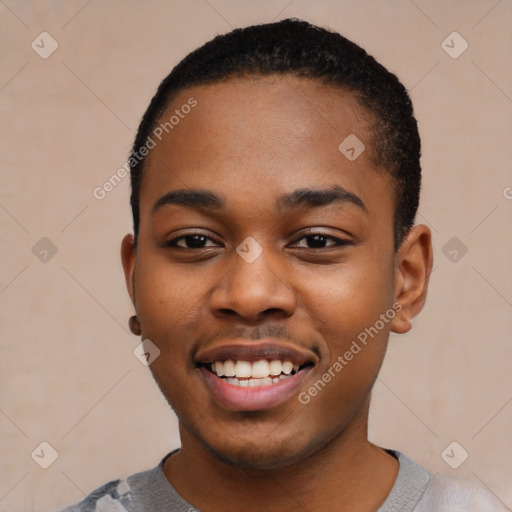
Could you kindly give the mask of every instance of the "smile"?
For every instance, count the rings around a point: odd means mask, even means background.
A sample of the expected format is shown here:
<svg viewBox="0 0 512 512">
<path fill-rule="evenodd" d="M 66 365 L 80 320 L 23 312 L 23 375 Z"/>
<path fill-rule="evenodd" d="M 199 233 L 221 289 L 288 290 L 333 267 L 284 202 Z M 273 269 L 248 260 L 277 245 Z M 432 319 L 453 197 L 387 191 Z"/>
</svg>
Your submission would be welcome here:
<svg viewBox="0 0 512 512">
<path fill-rule="evenodd" d="M 229 359 L 225 361 L 218 361 L 211 364 L 210 371 L 231 385 L 242 387 L 252 387 L 269 386 L 276 384 L 293 376 L 301 369 L 307 365 L 300 366 L 300 365 L 287 360 L 282 361 L 278 359 L 269 360 L 263 359 L 257 360 L 253 362 L 241 360 L 236 361 Z"/>
<path fill-rule="evenodd" d="M 273 340 L 264 340 L 257 342 L 249 340 L 238 340 L 231 343 L 215 346 L 199 351 L 195 358 L 195 364 L 214 402 L 222 408 L 234 411 L 260 411 L 270 409 L 282 404 L 298 392 L 302 382 L 318 361 L 317 354 L 289 343 L 277 343 Z"/>
</svg>

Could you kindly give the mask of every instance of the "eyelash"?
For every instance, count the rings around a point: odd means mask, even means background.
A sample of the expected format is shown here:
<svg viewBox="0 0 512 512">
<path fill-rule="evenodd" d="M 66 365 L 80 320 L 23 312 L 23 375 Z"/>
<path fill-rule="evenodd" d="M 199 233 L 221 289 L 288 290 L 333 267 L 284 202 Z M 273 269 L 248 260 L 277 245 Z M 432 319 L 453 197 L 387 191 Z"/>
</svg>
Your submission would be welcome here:
<svg viewBox="0 0 512 512">
<path fill-rule="evenodd" d="M 316 232 L 312 233 L 304 234 L 293 242 L 294 245 L 299 241 L 307 238 L 318 237 L 336 242 L 325 247 L 313 248 L 305 247 L 302 249 L 315 250 L 323 250 L 335 247 L 342 247 L 352 245 L 350 241 L 338 238 L 324 233 Z M 198 250 L 207 249 L 208 247 L 191 248 L 189 247 L 181 247 L 177 245 L 178 241 L 193 237 L 201 237 L 207 240 L 216 241 L 213 238 L 201 233 L 189 233 L 191 234 L 182 235 L 166 242 L 166 247 L 170 248 L 174 248 L 182 250 Z"/>
</svg>

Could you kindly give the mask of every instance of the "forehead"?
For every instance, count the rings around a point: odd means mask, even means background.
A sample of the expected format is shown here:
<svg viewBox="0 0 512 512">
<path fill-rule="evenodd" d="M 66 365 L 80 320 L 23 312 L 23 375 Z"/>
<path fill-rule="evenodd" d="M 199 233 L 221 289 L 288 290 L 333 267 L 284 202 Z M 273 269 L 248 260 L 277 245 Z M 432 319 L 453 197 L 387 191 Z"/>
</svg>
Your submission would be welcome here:
<svg viewBox="0 0 512 512">
<path fill-rule="evenodd" d="M 370 114 L 360 105 L 352 94 L 339 88 L 325 85 L 318 81 L 290 76 L 238 78 L 215 84 L 186 88 L 175 97 L 156 125 L 162 127 L 160 137 L 151 136 L 157 145 L 150 152 L 144 172 L 141 203 L 145 197 L 156 201 L 156 196 L 174 188 L 203 188 L 246 191 L 252 190 L 262 197 L 274 190 L 285 192 L 287 188 L 308 188 L 324 182 L 329 185 L 336 182 L 362 196 L 369 182 L 382 180 L 374 165 L 372 155 Z"/>
</svg>

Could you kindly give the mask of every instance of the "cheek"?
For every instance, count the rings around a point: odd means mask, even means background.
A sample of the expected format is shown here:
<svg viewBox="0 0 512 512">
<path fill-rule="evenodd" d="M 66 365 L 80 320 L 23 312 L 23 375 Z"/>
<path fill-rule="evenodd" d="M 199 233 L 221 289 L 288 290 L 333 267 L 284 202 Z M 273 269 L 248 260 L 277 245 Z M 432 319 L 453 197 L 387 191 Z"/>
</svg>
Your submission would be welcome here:
<svg viewBox="0 0 512 512">
<path fill-rule="evenodd" d="M 208 271 L 202 272 L 199 280 L 197 271 L 192 271 L 183 266 L 171 264 L 164 253 L 154 253 L 146 250 L 139 255 L 135 273 L 135 288 L 137 308 L 141 321 L 147 320 L 146 327 L 160 325 L 169 327 L 187 322 L 188 316 L 193 315 L 195 310 L 199 308 L 201 298 L 204 298 L 207 288 L 206 276 Z"/>
<path fill-rule="evenodd" d="M 206 279 L 197 279 L 197 275 L 177 266 L 170 265 L 158 257 L 140 257 L 135 276 L 137 313 L 141 322 L 143 338 L 152 340 L 161 351 L 161 355 L 152 365 L 152 371 L 159 372 L 161 368 L 176 375 L 184 373 L 193 369 L 190 357 L 191 345 L 196 337 L 198 328 L 204 321 L 204 303 L 207 294 L 208 284 Z"/>
<path fill-rule="evenodd" d="M 389 291 L 389 286 L 392 279 L 384 273 L 365 271 L 345 272 L 342 279 L 326 279 L 321 286 L 317 286 L 315 293 L 310 295 L 308 307 L 313 329 L 318 332 L 325 341 L 322 345 L 323 352 L 320 364 L 315 375 L 302 395 L 302 403 L 308 402 L 311 414 L 307 420 L 317 428 L 324 429 L 326 425 L 339 425 L 340 421 L 346 422 L 351 414 L 363 407 L 368 398 L 385 355 L 391 317 L 381 321 L 381 316 L 392 310 L 392 295 Z"/>
<path fill-rule="evenodd" d="M 196 369 L 191 357 L 191 348 L 197 336 L 197 331 L 202 322 L 201 309 L 204 299 L 204 294 L 197 283 L 188 277 L 186 271 L 174 269 L 169 265 L 156 266 L 151 260 L 139 267 L 136 282 L 137 313 L 141 322 L 143 339 L 149 339 L 158 347 L 160 353 L 150 366 L 150 370 L 164 395 L 175 410 L 186 410 L 188 405 L 197 401 L 192 392 L 196 387 L 190 379 L 195 378 Z"/>
<path fill-rule="evenodd" d="M 322 275 L 317 272 L 309 274 L 304 273 L 298 295 L 302 297 L 307 314 L 316 325 L 317 330 L 324 335 L 333 354 L 343 351 L 348 343 L 366 329 L 374 325 L 377 320 L 392 306 L 394 277 L 391 262 L 379 266 L 370 264 L 365 265 L 362 260 L 343 266 Z M 386 331 L 382 326 L 380 330 Z"/>
<path fill-rule="evenodd" d="M 318 371 L 306 392 L 305 401 L 309 396 L 314 404 L 312 409 L 317 411 L 311 418 L 312 423 L 320 418 L 335 425 L 341 415 L 347 414 L 361 406 L 368 397 L 385 355 L 391 317 L 381 321 L 381 316 L 391 310 L 393 297 L 392 289 L 393 277 L 391 265 L 363 265 L 360 259 L 357 265 L 347 266 L 331 276 L 320 281 L 316 280 L 316 287 L 308 286 L 311 301 L 307 304 L 309 317 L 313 320 L 313 327 L 325 341 L 322 345 L 324 351 Z"/>
</svg>

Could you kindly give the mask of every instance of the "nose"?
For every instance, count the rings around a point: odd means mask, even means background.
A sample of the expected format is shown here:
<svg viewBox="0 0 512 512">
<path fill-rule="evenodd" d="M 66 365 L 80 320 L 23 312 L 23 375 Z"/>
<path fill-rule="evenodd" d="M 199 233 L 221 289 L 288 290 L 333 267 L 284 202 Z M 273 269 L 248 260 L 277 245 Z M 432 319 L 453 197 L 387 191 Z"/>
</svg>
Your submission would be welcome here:
<svg viewBox="0 0 512 512">
<path fill-rule="evenodd" d="M 287 280 L 287 273 L 283 262 L 278 262 L 278 255 L 272 254 L 271 250 L 265 249 L 253 262 L 247 262 L 235 250 L 228 264 L 229 268 L 218 281 L 210 297 L 210 307 L 213 315 L 219 318 L 236 318 L 252 321 L 262 320 L 268 317 L 277 318 L 287 318 L 293 314 L 297 305 L 297 297 Z"/>
</svg>

